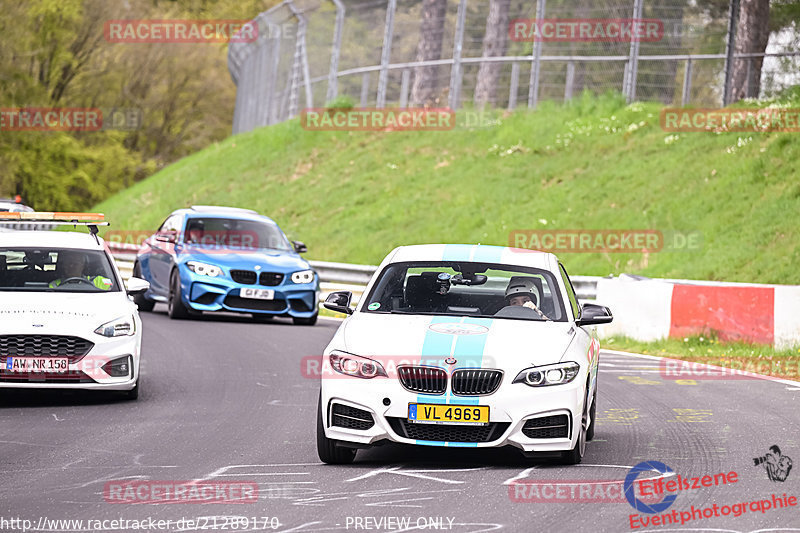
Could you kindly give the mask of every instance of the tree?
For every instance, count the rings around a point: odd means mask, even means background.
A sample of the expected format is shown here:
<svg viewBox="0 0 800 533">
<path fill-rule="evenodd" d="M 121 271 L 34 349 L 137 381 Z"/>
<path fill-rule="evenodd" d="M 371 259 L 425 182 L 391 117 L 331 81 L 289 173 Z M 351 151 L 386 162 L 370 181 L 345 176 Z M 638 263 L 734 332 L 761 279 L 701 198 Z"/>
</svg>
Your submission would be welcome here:
<svg viewBox="0 0 800 533">
<path fill-rule="evenodd" d="M 416 61 L 424 61 L 441 59 L 447 0 L 423 0 L 419 43 L 417 48 Z M 428 66 L 426 67 L 416 67 L 411 95 L 412 105 L 429 105 L 438 103 L 438 93 L 439 85 L 438 74 L 440 69 L 436 66 Z"/>
<path fill-rule="evenodd" d="M 499 57 L 505 55 L 508 45 L 509 11 L 511 0 L 490 0 L 489 11 L 483 43 L 483 52 L 482 57 Z M 487 105 L 495 105 L 497 100 L 497 87 L 502 65 L 497 62 L 482 62 L 477 77 L 477 83 L 475 91 L 475 103 L 478 108 Z"/>
<path fill-rule="evenodd" d="M 759 53 L 764 53 L 766 49 L 770 35 L 769 22 L 770 9 L 769 0 L 741 0 L 739 17 L 734 50 L 736 54 Z M 763 63 L 763 57 L 734 59 L 731 81 L 731 101 L 736 101 L 743 98 L 757 97 L 760 92 L 760 82 Z"/>
</svg>

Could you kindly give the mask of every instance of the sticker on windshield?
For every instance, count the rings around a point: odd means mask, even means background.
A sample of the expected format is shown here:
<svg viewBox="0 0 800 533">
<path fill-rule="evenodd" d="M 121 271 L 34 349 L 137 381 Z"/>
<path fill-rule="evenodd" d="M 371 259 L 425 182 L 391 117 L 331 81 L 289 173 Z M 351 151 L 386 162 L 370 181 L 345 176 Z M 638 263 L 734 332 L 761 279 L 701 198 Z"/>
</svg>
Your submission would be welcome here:
<svg viewBox="0 0 800 533">
<path fill-rule="evenodd" d="M 378 302 L 374 302 L 370 304 L 369 303 L 368 310 L 376 310 L 380 308 L 381 304 Z"/>
</svg>

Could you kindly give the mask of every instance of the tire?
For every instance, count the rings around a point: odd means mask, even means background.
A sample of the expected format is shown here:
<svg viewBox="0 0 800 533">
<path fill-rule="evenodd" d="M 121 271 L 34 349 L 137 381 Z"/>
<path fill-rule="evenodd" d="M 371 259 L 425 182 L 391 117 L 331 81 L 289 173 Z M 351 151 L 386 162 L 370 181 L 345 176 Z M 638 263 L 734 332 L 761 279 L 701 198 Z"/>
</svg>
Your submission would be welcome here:
<svg viewBox="0 0 800 533">
<path fill-rule="evenodd" d="M 189 317 L 189 311 L 182 301 L 181 297 L 180 280 L 177 271 L 173 270 L 170 279 L 170 290 L 168 302 L 168 314 L 171 319 L 183 319 Z"/>
<path fill-rule="evenodd" d="M 580 424 L 579 435 L 575 445 L 571 450 L 562 453 L 562 464 L 576 465 L 581 463 L 585 454 L 586 443 L 587 439 L 587 417 L 588 391 L 587 389 L 587 395 L 582 414 Z"/>
<path fill-rule="evenodd" d="M 319 458 L 323 463 L 330 464 L 350 464 L 354 461 L 357 451 L 356 449 L 340 447 L 336 445 L 336 441 L 325 436 L 322 417 L 321 394 L 318 404 L 318 410 L 316 434 L 317 440 L 317 449 Z"/>
<path fill-rule="evenodd" d="M 296 325 L 301 325 L 312 326 L 316 324 L 318 316 L 318 312 L 311 316 L 312 317 L 305 318 L 293 317 L 293 323 Z"/>
<path fill-rule="evenodd" d="M 133 299 L 134 303 L 138 306 L 139 311 L 146 312 L 150 312 L 154 309 L 155 302 L 146 298 L 143 293 L 133 295 Z M 135 277 L 142 278 L 140 264 L 136 262 L 133 268 L 133 276 Z"/>
<path fill-rule="evenodd" d="M 594 390 L 593 397 L 592 406 L 589 412 L 590 423 L 587 429 L 586 438 L 587 441 L 593 441 L 595 434 L 596 411 L 597 401 L 597 384 Z"/>
</svg>

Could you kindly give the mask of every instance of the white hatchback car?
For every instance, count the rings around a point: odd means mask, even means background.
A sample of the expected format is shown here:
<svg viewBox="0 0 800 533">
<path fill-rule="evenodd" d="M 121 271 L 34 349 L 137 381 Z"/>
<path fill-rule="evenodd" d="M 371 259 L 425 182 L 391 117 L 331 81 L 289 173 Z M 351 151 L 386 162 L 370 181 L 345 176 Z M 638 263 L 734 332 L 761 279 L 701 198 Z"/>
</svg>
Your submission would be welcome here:
<svg viewBox="0 0 800 533">
<path fill-rule="evenodd" d="M 583 458 L 586 442 L 594 437 L 599 349 L 594 325 L 611 322 L 612 316 L 607 307 L 591 304 L 580 306 L 566 271 L 553 254 L 493 246 L 467 245 L 421 245 L 396 248 L 386 257 L 371 280 L 355 311 L 350 306 L 350 292 L 336 292 L 329 295 L 324 307 L 348 314 L 324 352 L 317 432 L 318 457 L 325 463 L 350 463 L 358 450 L 388 441 L 420 445 L 456 447 L 498 447 L 511 445 L 532 456 L 555 456 L 565 463 L 578 464 Z"/>
<path fill-rule="evenodd" d="M 136 306 L 128 295 L 144 291 L 149 287 L 146 281 L 132 278 L 126 290 L 119 272 L 97 234 L 97 220 L 103 216 L 71 213 L 3 213 L 0 218 L 4 222 L 43 225 L 86 225 L 91 233 L 52 231 L 7 231 L 0 233 L 0 389 L 46 388 L 118 391 L 124 398 L 137 399 L 139 390 L 139 368 L 142 332 L 142 325 Z"/>
</svg>

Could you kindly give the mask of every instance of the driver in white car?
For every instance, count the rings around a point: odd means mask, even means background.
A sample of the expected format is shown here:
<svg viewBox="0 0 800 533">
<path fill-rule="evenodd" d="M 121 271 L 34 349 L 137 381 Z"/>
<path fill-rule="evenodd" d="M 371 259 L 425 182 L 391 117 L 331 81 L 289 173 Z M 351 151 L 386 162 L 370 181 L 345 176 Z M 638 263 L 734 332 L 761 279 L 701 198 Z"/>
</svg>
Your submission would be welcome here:
<svg viewBox="0 0 800 533">
<path fill-rule="evenodd" d="M 542 319 L 550 320 L 538 307 L 539 301 L 539 292 L 534 281 L 529 278 L 514 275 L 511 279 L 505 293 L 505 297 L 506 301 L 509 306 L 522 306 L 533 310 L 538 313 Z"/>
<path fill-rule="evenodd" d="M 75 278 L 84 279 L 100 290 L 110 290 L 112 286 L 112 281 L 104 276 L 93 276 L 85 274 L 88 263 L 87 256 L 79 251 L 64 250 L 59 253 L 57 266 L 56 270 L 60 277 L 48 283 L 50 288 L 57 288 L 66 282 L 73 283 L 68 280 Z"/>
</svg>

